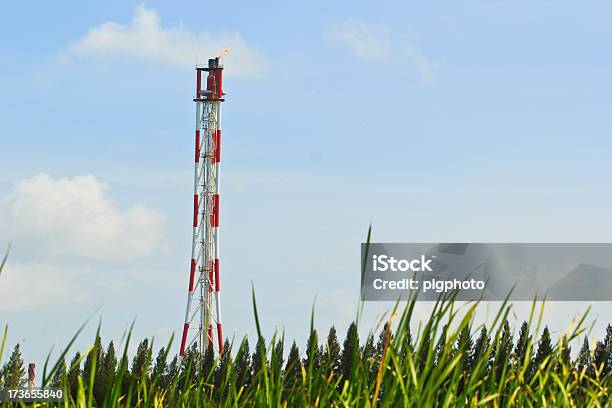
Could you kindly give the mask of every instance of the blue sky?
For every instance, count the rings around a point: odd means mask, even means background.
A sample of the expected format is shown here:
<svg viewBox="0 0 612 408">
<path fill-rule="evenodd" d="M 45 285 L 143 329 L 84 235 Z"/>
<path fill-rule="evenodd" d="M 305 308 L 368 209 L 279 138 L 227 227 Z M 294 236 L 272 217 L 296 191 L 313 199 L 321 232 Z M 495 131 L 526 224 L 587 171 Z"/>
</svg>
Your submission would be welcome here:
<svg viewBox="0 0 612 408">
<path fill-rule="evenodd" d="M 45 2 L 4 4 L 0 17 L 0 245 L 13 244 L 8 266 L 0 281 L 0 323 L 9 325 L 9 343 L 22 342 L 27 359 L 41 362 L 52 344 L 58 350 L 87 316 L 95 316 L 77 347 L 86 347 L 100 317 L 104 339 L 117 338 L 135 318 L 135 337 L 155 334 L 161 343 L 180 327 L 184 313 L 190 245 L 194 108 L 194 62 L 228 46 L 222 180 L 223 319 L 227 335 L 253 332 L 249 285 L 255 284 L 266 332 L 285 329 L 290 338 L 306 339 L 312 302 L 316 298 L 318 327 L 325 332 L 335 322 L 342 333 L 354 313 L 358 286 L 359 246 L 371 221 L 376 241 L 610 242 L 612 235 L 611 189 L 612 29 L 608 21 L 612 5 L 599 0 L 578 6 L 572 2 L 449 2 L 433 4 L 329 2 L 234 2 L 230 3 L 109 1 L 96 3 Z M 562 331 L 568 316 L 585 305 L 551 305 L 550 325 Z M 602 323 L 612 320 L 604 303 L 594 308 Z M 386 306 L 367 305 L 372 317 Z"/>
</svg>

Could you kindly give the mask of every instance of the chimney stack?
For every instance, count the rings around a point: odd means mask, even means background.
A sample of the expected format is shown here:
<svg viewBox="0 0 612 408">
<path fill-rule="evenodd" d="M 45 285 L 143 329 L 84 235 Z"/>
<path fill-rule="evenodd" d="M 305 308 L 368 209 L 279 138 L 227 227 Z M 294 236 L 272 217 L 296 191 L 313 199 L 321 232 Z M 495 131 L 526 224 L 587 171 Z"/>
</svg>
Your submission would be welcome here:
<svg viewBox="0 0 612 408">
<path fill-rule="evenodd" d="M 28 368 L 28 386 L 30 389 L 34 387 L 35 371 L 35 364 L 33 363 L 29 363 Z"/>
</svg>

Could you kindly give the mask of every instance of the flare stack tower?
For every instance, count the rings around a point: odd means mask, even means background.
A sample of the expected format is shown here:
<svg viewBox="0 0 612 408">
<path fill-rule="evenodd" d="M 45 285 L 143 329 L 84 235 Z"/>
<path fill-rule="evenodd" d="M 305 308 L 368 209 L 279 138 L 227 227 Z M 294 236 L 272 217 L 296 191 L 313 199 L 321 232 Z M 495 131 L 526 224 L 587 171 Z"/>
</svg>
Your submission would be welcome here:
<svg viewBox="0 0 612 408">
<path fill-rule="evenodd" d="M 179 354 L 183 356 L 186 350 L 196 344 L 201 354 L 211 345 L 215 352 L 222 353 L 223 349 L 220 290 L 220 255 L 219 251 L 220 237 L 220 195 L 221 109 L 224 96 L 222 85 L 223 66 L 219 58 L 209 59 L 207 66 L 196 66 L 196 92 L 193 100 L 196 104 L 193 215 L 192 243 L 187 304 Z"/>
</svg>

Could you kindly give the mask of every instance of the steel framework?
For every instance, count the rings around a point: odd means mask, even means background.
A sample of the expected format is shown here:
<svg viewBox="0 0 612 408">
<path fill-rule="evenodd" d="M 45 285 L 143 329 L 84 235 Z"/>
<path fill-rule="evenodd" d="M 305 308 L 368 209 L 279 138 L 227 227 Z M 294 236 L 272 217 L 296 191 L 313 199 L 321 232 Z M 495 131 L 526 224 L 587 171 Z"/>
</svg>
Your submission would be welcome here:
<svg viewBox="0 0 612 408">
<path fill-rule="evenodd" d="M 223 101 L 222 77 L 223 67 L 218 57 L 209 60 L 206 67 L 196 66 L 196 94 L 193 100 L 196 104 L 195 153 L 192 246 L 187 304 L 180 348 L 180 357 L 195 343 L 201 354 L 211 345 L 216 353 L 223 353 L 223 342 L 220 297 L 220 264 L 219 247 L 220 233 L 219 229 L 220 189 L 221 105 Z M 207 73 L 205 90 L 201 88 L 203 72 Z"/>
</svg>

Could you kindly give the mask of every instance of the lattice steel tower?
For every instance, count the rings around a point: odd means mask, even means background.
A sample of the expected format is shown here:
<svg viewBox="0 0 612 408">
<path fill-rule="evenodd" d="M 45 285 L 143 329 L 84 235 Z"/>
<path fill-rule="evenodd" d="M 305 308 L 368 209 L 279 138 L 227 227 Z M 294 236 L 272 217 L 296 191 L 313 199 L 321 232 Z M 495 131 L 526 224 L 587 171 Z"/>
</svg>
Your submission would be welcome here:
<svg viewBox="0 0 612 408">
<path fill-rule="evenodd" d="M 191 261 L 186 311 L 179 355 L 184 355 L 186 349 L 197 343 L 198 349 L 202 354 L 211 344 L 216 352 L 223 353 L 223 342 L 220 297 L 219 216 L 221 121 L 221 107 L 224 95 L 222 88 L 222 76 L 223 68 L 219 58 L 210 59 L 205 67 L 196 66 L 196 94 L 193 100 L 196 104 L 195 155 L 193 211 L 193 227 Z M 202 72 L 207 72 L 206 88 L 202 89 Z"/>
</svg>

